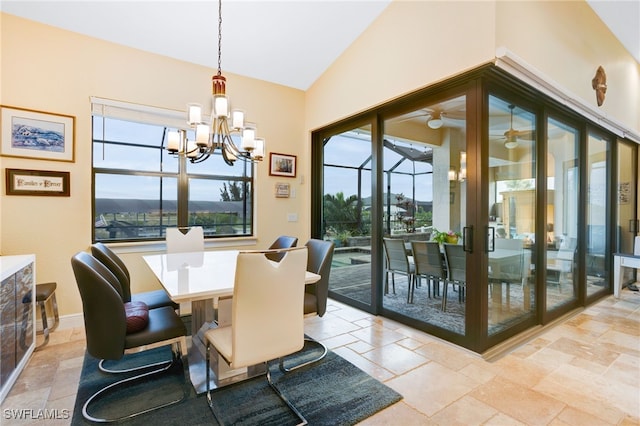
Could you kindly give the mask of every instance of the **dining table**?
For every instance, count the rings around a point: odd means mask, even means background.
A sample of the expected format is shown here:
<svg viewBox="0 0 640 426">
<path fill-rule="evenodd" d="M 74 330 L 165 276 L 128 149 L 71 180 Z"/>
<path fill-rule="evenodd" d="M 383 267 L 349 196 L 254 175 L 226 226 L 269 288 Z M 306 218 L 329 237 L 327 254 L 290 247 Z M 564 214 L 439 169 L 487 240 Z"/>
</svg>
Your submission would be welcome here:
<svg viewBox="0 0 640 426">
<path fill-rule="evenodd" d="M 175 253 L 167 253 L 143 256 L 143 259 L 173 301 L 182 305 L 191 304 L 191 333 L 188 357 L 190 379 L 197 393 L 203 393 L 207 390 L 206 375 L 206 344 L 204 340 L 204 332 L 210 328 L 230 325 L 231 321 L 232 298 L 234 289 L 236 266 L 239 250 L 204 250 L 206 251 Z M 260 366 L 231 370 L 219 354 L 215 354 L 212 347 L 211 362 L 210 388 L 213 389 L 233 383 L 261 373 L 265 370 Z M 320 275 L 307 271 L 304 284 L 312 284 L 320 279 Z"/>
<path fill-rule="evenodd" d="M 526 279 L 529 266 L 525 262 L 525 249 L 500 248 L 496 248 L 488 253 L 489 275 L 489 281 L 495 289 L 497 286 L 497 291 L 492 291 L 493 305 L 502 309 L 502 296 L 505 283 L 506 285 L 506 300 L 507 308 L 510 308 L 510 284 L 515 284 L 520 283 L 523 287 L 523 308 L 527 310 L 531 302 L 528 280 Z"/>
</svg>

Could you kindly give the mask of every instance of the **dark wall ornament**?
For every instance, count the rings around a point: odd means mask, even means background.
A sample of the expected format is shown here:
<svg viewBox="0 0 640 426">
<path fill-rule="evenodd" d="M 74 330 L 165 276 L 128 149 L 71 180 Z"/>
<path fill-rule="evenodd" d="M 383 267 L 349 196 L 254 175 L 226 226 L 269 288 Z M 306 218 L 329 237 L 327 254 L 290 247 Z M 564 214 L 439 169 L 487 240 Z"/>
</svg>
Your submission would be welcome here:
<svg viewBox="0 0 640 426">
<path fill-rule="evenodd" d="M 600 106 L 604 103 L 607 88 L 606 81 L 606 74 L 602 66 L 599 66 L 593 79 L 592 80 L 592 88 L 596 91 L 596 95 L 597 105 Z"/>
</svg>

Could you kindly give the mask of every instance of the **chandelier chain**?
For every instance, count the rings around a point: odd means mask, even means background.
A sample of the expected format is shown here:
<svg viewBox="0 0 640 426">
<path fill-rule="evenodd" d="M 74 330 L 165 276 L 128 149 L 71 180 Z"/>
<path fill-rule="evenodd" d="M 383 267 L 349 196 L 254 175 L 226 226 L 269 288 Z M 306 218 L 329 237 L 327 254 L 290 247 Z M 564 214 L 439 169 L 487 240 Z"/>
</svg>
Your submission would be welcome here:
<svg viewBox="0 0 640 426">
<path fill-rule="evenodd" d="M 217 76 L 221 76 L 221 50 L 222 28 L 222 0 L 219 0 L 218 15 L 218 71 Z"/>
</svg>

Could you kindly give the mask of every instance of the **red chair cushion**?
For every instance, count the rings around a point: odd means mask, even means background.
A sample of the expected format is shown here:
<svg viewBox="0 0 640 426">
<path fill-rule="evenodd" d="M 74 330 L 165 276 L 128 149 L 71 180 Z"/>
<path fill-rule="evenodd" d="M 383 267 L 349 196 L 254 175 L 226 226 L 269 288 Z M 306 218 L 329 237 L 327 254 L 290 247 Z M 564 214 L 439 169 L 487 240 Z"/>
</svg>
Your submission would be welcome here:
<svg viewBox="0 0 640 426">
<path fill-rule="evenodd" d="M 135 301 L 131 302 L 124 303 L 126 318 L 127 334 L 135 333 L 146 328 L 149 321 L 149 308 L 144 302 Z"/>
</svg>

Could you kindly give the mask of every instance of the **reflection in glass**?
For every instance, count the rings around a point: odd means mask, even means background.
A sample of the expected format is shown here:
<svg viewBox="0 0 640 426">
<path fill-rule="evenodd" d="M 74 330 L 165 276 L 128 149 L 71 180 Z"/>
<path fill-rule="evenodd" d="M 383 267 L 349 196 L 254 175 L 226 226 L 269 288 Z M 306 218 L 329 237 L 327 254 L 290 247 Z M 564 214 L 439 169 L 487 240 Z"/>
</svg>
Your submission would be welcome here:
<svg viewBox="0 0 640 426">
<path fill-rule="evenodd" d="M 587 225 L 586 244 L 586 254 L 587 296 L 601 291 L 605 291 L 608 287 L 605 255 L 607 236 L 607 202 L 608 198 L 607 191 L 608 160 L 607 156 L 608 148 L 608 141 L 592 134 L 588 135 L 587 171 L 587 202 L 586 221 Z"/>
<path fill-rule="evenodd" d="M 636 202 L 634 194 L 637 194 L 637 165 L 635 161 L 637 157 L 637 146 L 630 144 L 618 142 L 618 160 L 617 171 L 618 193 L 617 226 L 616 245 L 613 252 L 630 254 L 634 254 L 634 245 L 635 239 L 638 234 L 638 224 L 635 209 Z M 623 268 L 623 282 L 632 282 L 637 273 L 631 268 Z"/>
<path fill-rule="evenodd" d="M 332 240 L 335 244 L 329 287 L 332 292 L 367 305 L 371 305 L 371 221 L 370 217 L 371 197 L 371 134 L 370 125 L 328 137 L 324 146 L 323 189 L 323 218 L 322 231 L 326 240 Z"/>
<path fill-rule="evenodd" d="M 548 122 L 547 147 L 547 192 L 548 202 L 546 222 L 546 287 L 546 310 L 550 311 L 560 306 L 576 300 L 577 294 L 577 269 L 578 215 L 578 159 L 579 137 L 578 130 L 551 118 Z"/>
<path fill-rule="evenodd" d="M 489 102 L 489 202 L 488 206 L 490 220 L 489 225 L 490 235 L 496 235 L 488 253 L 489 296 L 488 301 L 488 324 L 489 334 L 495 334 L 533 315 L 535 304 L 534 282 L 532 273 L 535 269 L 535 263 L 532 255 L 536 241 L 535 225 L 536 211 L 535 148 L 535 115 L 519 106 L 490 95 Z"/>
<path fill-rule="evenodd" d="M 405 275 L 391 272 L 385 275 L 389 285 L 383 299 L 383 308 L 419 321 L 460 334 L 465 334 L 466 303 L 465 292 L 466 277 L 464 251 L 460 257 L 461 271 L 454 277 L 450 277 L 446 265 L 444 243 L 459 244 L 460 249 L 463 241 L 454 241 L 456 236 L 461 234 L 464 224 L 466 197 L 466 97 L 461 96 L 445 100 L 435 105 L 430 105 L 384 120 L 384 142 L 383 155 L 384 177 L 384 234 L 386 238 L 398 239 L 404 242 L 412 263 L 418 258 L 428 259 L 426 246 L 424 255 L 412 252 L 411 242 L 432 240 L 437 232 L 443 232 L 442 243 L 438 248 L 440 265 L 444 267 L 444 280 L 440 274 L 422 272 L 420 267 L 415 289 Z M 413 290 L 413 297 L 407 297 L 409 289 Z M 450 242 L 445 240 L 450 230 Z M 442 300 L 445 293 L 447 297 L 446 303 Z"/>
</svg>

